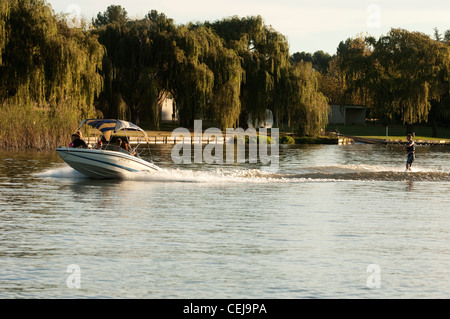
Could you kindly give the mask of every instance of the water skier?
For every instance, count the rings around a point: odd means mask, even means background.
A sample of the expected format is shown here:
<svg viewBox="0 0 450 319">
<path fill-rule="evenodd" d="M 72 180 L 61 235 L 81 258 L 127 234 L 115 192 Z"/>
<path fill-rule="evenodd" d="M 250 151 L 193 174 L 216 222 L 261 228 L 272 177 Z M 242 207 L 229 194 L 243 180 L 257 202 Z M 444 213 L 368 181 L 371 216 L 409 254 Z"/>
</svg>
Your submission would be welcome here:
<svg viewBox="0 0 450 319">
<path fill-rule="evenodd" d="M 407 153 L 406 171 L 411 171 L 411 167 L 413 162 L 415 158 L 415 143 L 413 139 L 411 134 L 408 134 L 407 137 L 407 144 L 404 148 L 406 149 Z"/>
</svg>

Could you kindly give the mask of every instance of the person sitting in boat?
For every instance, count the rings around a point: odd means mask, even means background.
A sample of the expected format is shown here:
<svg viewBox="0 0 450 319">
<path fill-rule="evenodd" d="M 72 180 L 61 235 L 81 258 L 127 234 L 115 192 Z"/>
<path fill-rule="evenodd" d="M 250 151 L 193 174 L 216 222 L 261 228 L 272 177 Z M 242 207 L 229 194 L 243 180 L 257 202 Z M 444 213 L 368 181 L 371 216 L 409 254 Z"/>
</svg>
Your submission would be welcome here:
<svg viewBox="0 0 450 319">
<path fill-rule="evenodd" d="M 87 148 L 88 147 L 87 145 L 81 137 L 82 137 L 81 133 L 79 132 L 75 132 L 77 133 L 72 134 L 72 141 L 69 145 L 69 147 L 75 148 L 79 148 L 79 147 L 83 148 Z"/>
<path fill-rule="evenodd" d="M 126 148 L 125 148 L 131 155 L 135 155 L 136 154 L 135 152 L 128 142 L 124 142 Z"/>
<path fill-rule="evenodd" d="M 121 151 L 125 151 L 133 155 L 135 154 L 135 153 L 129 145 L 127 139 L 123 140 L 119 138 L 117 140 L 117 146 L 121 148 L 120 149 Z"/>
<path fill-rule="evenodd" d="M 112 145 L 113 147 L 112 149 L 116 151 L 125 152 L 125 149 L 123 147 L 123 142 L 121 138 L 117 138 L 116 141 L 116 145 Z"/>
<path fill-rule="evenodd" d="M 129 142 L 127 138 L 125 138 L 122 142 L 121 147 L 125 150 L 129 152 L 130 154 L 134 155 L 135 153 L 131 147 L 130 146 Z"/>
<path fill-rule="evenodd" d="M 123 149 L 122 144 L 122 139 L 118 138 L 116 142 L 118 147 L 122 149 Z"/>
<path fill-rule="evenodd" d="M 101 138 L 97 143 L 96 148 L 100 150 L 102 149 L 102 143 L 103 145 Z"/>
</svg>

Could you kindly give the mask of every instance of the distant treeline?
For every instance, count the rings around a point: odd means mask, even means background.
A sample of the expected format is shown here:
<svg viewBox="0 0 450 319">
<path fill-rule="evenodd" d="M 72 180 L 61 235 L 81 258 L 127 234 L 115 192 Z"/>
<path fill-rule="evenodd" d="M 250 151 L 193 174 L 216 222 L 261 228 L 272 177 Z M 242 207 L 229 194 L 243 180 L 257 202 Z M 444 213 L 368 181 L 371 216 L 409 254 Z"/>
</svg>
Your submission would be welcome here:
<svg viewBox="0 0 450 319">
<path fill-rule="evenodd" d="M 420 33 L 396 29 L 378 39 L 361 36 L 341 42 L 335 55 L 331 56 L 320 51 L 313 54 L 303 52 L 290 55 L 286 37 L 264 23 L 261 17 L 231 17 L 218 21 L 177 25 L 162 13 L 151 11 L 142 19 L 129 20 L 126 10 L 120 6 L 111 5 L 90 22 L 78 23 L 75 28 L 68 17 L 54 12 L 44 0 L 3 0 L 0 4 L 0 148 L 50 148 L 64 142 L 83 117 L 109 117 L 127 119 L 150 128 L 159 129 L 160 105 L 167 96 L 173 96 L 181 126 L 191 127 L 195 119 L 204 119 L 221 128 L 244 126 L 249 113 L 255 121 L 265 118 L 267 108 L 272 111 L 276 125 L 283 123 L 300 135 L 316 135 L 327 125 L 329 103 L 340 104 L 362 104 L 368 106 L 371 116 L 384 121 L 400 121 L 411 124 L 426 121 L 449 123 L 449 33 L 441 37 L 436 29 L 435 39 Z"/>
</svg>

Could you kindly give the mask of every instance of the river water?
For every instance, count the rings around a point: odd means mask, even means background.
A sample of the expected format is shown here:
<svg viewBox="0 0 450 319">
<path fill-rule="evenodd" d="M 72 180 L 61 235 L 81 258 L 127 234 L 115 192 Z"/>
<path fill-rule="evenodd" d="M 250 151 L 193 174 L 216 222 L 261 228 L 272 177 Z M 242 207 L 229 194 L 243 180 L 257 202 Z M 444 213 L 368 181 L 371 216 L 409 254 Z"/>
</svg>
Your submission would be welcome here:
<svg viewBox="0 0 450 319">
<path fill-rule="evenodd" d="M 102 181 L 86 178 L 63 163 L 55 152 L 20 152 L 0 151 L 0 298 L 317 298 L 450 298 L 450 167 L 450 149 L 446 147 L 419 146 L 412 173 L 404 172 L 405 153 L 400 146 L 355 145 L 310 145 L 280 146 L 278 172 L 269 172 L 257 164 L 174 164 L 171 158 L 171 145 L 153 145 L 152 152 L 155 163 L 165 169 L 157 173 L 130 174 L 123 180 Z"/>
</svg>

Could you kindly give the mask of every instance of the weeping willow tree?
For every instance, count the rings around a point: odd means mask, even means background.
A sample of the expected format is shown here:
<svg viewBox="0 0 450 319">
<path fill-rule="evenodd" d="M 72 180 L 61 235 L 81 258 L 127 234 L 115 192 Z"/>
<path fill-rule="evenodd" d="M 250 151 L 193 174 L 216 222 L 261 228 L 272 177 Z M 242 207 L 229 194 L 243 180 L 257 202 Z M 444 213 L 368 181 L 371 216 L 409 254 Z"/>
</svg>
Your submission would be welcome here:
<svg viewBox="0 0 450 319">
<path fill-rule="evenodd" d="M 279 123 L 279 119 L 283 117 L 285 108 L 288 101 L 289 92 L 285 90 L 284 83 L 285 83 L 284 78 L 290 73 L 291 69 L 289 58 L 289 48 L 287 40 L 285 36 L 274 30 L 271 27 L 266 29 L 266 34 L 265 41 L 260 46 L 258 50 L 260 53 L 260 59 L 265 62 L 263 66 L 267 71 L 272 87 L 269 96 L 268 103 L 269 107 L 274 113 L 277 125 Z"/>
<path fill-rule="evenodd" d="M 234 51 L 219 46 L 220 53 L 219 56 L 220 58 L 214 61 L 215 79 L 215 84 L 213 89 L 212 110 L 214 115 L 213 117 L 219 128 L 224 129 L 238 126 L 239 117 L 241 113 L 241 85 L 243 77 L 245 73 L 241 66 L 239 58 Z"/>
<path fill-rule="evenodd" d="M 203 113 L 203 118 L 209 119 L 222 129 L 235 126 L 237 124 L 241 110 L 240 91 L 241 93 L 241 84 L 244 73 L 239 56 L 232 50 L 224 47 L 222 39 L 215 34 L 213 30 L 209 27 L 201 25 L 190 25 L 189 30 L 193 39 L 192 43 L 196 49 L 192 50 L 186 50 L 187 53 L 192 52 L 196 52 L 194 61 L 200 61 L 210 72 L 211 78 L 204 78 L 199 80 L 207 85 L 209 85 L 202 88 L 207 99 L 203 101 L 204 105 L 201 109 Z"/>
<path fill-rule="evenodd" d="M 151 11 L 147 16 L 150 22 L 150 30 L 152 34 L 153 60 L 155 72 L 158 82 L 158 90 L 171 93 L 177 104 L 179 120 L 183 126 L 192 126 L 196 118 L 209 119 L 221 128 L 232 127 L 238 119 L 241 110 L 240 103 L 240 89 L 243 73 L 239 57 L 234 51 L 227 48 L 223 45 L 223 40 L 208 26 L 201 24 L 193 24 L 177 26 L 163 14 L 160 14 L 156 11 Z"/>
<path fill-rule="evenodd" d="M 392 105 L 391 109 L 399 116 L 404 124 L 413 124 L 428 120 L 428 115 L 431 108 L 430 100 L 439 100 L 443 93 L 448 93 L 449 88 L 439 84 L 442 78 L 439 74 L 443 72 L 447 73 L 450 61 L 448 47 L 424 34 L 417 32 L 411 32 L 400 29 L 392 29 L 386 36 L 382 36 L 374 45 L 373 63 L 376 68 L 376 77 L 379 81 L 374 81 L 375 85 L 381 84 L 389 89 L 390 94 L 389 99 Z M 379 101 L 386 96 L 376 89 L 375 95 Z"/>
<path fill-rule="evenodd" d="M 305 62 L 294 63 L 290 68 L 289 78 L 286 84 L 287 88 L 288 104 L 289 106 L 286 110 L 291 125 L 297 128 L 299 136 L 315 136 L 319 135 L 321 130 L 328 124 L 328 117 L 329 107 L 327 99 L 323 94 L 319 92 L 319 85 L 318 76 L 311 63 Z"/>
<path fill-rule="evenodd" d="M 338 58 L 340 62 L 340 67 L 350 91 L 362 97 L 373 110 L 375 116 L 386 122 L 394 120 L 400 121 L 408 126 L 422 122 L 427 122 L 432 100 L 438 101 L 449 92 L 448 79 L 450 58 L 448 46 L 432 39 L 423 33 L 411 32 L 401 29 L 392 29 L 387 35 L 381 36 L 378 40 L 372 37 L 349 39 L 338 47 Z"/>
<path fill-rule="evenodd" d="M 191 30 L 185 26 L 180 26 L 174 36 L 174 40 L 178 47 L 177 59 L 180 63 L 176 67 L 176 72 L 178 75 L 174 80 L 172 84 L 172 91 L 177 102 L 180 121 L 183 126 L 192 126 L 195 119 L 202 118 L 207 110 L 209 102 L 211 98 L 214 85 L 214 74 L 202 58 L 207 54 L 209 42 L 198 34 L 198 30 Z"/>
<path fill-rule="evenodd" d="M 133 21 L 123 22 L 123 20 L 115 21 L 115 19 L 94 32 L 99 35 L 99 42 L 105 46 L 107 54 L 103 57 L 103 63 L 104 89 L 101 100 L 99 98 L 98 106 L 103 112 L 113 117 L 129 119 L 136 123 L 147 114 L 154 122 L 158 117 L 155 107 L 157 92 L 157 86 L 155 82 L 151 48 L 150 44 L 151 40 L 148 33 L 149 21 L 144 19 Z"/>
<path fill-rule="evenodd" d="M 227 47 L 238 53 L 244 73 L 241 86 L 241 102 L 243 111 L 252 114 L 253 122 L 259 122 L 265 119 L 267 109 L 271 109 L 275 117 L 276 124 L 286 120 L 302 135 L 317 135 L 328 122 L 328 105 L 325 97 L 319 92 L 317 75 L 310 65 L 300 63 L 292 65 L 289 58 L 289 47 L 286 37 L 265 24 L 260 16 L 243 18 L 233 17 L 209 24 L 224 40 Z"/>
<path fill-rule="evenodd" d="M 193 24 L 177 26 L 163 14 L 153 11 L 149 12 L 143 20 L 125 20 L 126 11 L 110 8 L 103 14 L 98 14 L 99 19 L 93 24 L 99 26 L 95 31 L 99 36 L 99 42 L 105 46 L 107 53 L 103 62 L 103 71 L 105 82 L 105 88 L 98 106 L 106 113 L 127 117 L 137 122 L 140 118 L 158 128 L 159 120 L 159 105 L 162 99 L 170 93 L 175 98 L 180 122 L 184 126 L 192 126 L 194 120 L 200 118 L 209 119 L 224 128 L 235 124 L 240 114 L 240 86 L 242 79 L 242 70 L 239 57 L 231 50 L 224 47 L 220 38 L 209 27 Z M 122 12 L 122 16 L 112 15 L 111 12 Z M 106 24 L 99 23 L 104 20 Z"/>
<path fill-rule="evenodd" d="M 7 40 L 6 33 L 6 21 L 9 17 L 10 9 L 10 1 L 3 1 L 1 2 L 0 3 L 0 68 L 2 65 L 2 57 L 4 49 L 6 45 Z"/>
<path fill-rule="evenodd" d="M 279 55 L 280 47 L 279 43 L 271 43 L 272 38 L 281 37 L 281 36 L 264 25 L 262 18 L 260 16 L 254 17 L 240 18 L 236 16 L 209 24 L 216 32 L 220 37 L 224 39 L 227 47 L 237 52 L 241 59 L 241 64 L 245 74 L 242 82 L 241 91 L 241 102 L 242 108 L 246 113 L 251 114 L 254 122 L 263 120 L 266 116 L 266 110 L 273 107 L 275 86 L 280 76 L 280 68 L 282 65 L 282 61 L 287 60 L 289 55 L 283 56 Z M 271 49 L 278 49 L 272 52 Z"/>
<path fill-rule="evenodd" d="M 337 49 L 337 56 L 329 63 L 330 71 L 334 72 L 334 77 L 331 79 L 336 81 L 332 84 L 336 84 L 341 88 L 336 91 L 339 93 L 332 98 L 342 105 L 364 105 L 370 108 L 373 104 L 371 98 L 371 80 L 374 76 L 374 70 L 372 60 L 373 44 L 372 46 L 373 38 L 359 35 L 356 37 L 340 43 Z"/>
<path fill-rule="evenodd" d="M 95 36 L 81 30 L 68 28 L 66 22 L 57 18 L 45 1 L 35 0 L 25 0 L 21 1 L 7 0 L 9 14 L 1 14 L 3 36 L 1 42 L 3 47 L 1 61 L 2 61 L 0 78 L 1 88 L 0 99 L 1 115 L 0 134 L 3 147 L 24 148 L 22 147 L 45 148 L 55 147 L 58 143 L 64 143 L 81 118 L 95 115 L 94 98 L 101 92 L 103 82 L 97 70 L 101 67 L 102 57 L 104 53 Z"/>
<path fill-rule="evenodd" d="M 192 23 L 185 25 L 177 25 L 163 14 L 152 10 L 141 20 L 128 20 L 126 11 L 119 6 L 111 6 L 103 13 L 99 13 L 93 23 L 96 28 L 94 32 L 99 35 L 99 42 L 106 47 L 106 53 L 103 62 L 104 90 L 97 104 L 103 113 L 128 118 L 137 122 L 139 118 L 158 129 L 160 103 L 168 94 L 172 95 L 176 103 L 179 121 L 182 126 L 189 127 L 193 125 L 195 119 L 204 119 L 223 129 L 238 126 L 241 113 L 251 113 L 256 122 L 265 119 L 267 109 L 271 109 L 278 119 L 286 116 L 286 109 L 291 92 L 286 90 L 286 82 L 290 77 L 289 47 L 285 37 L 264 24 L 261 17 L 239 18 L 235 17 L 212 23 Z"/>
</svg>

